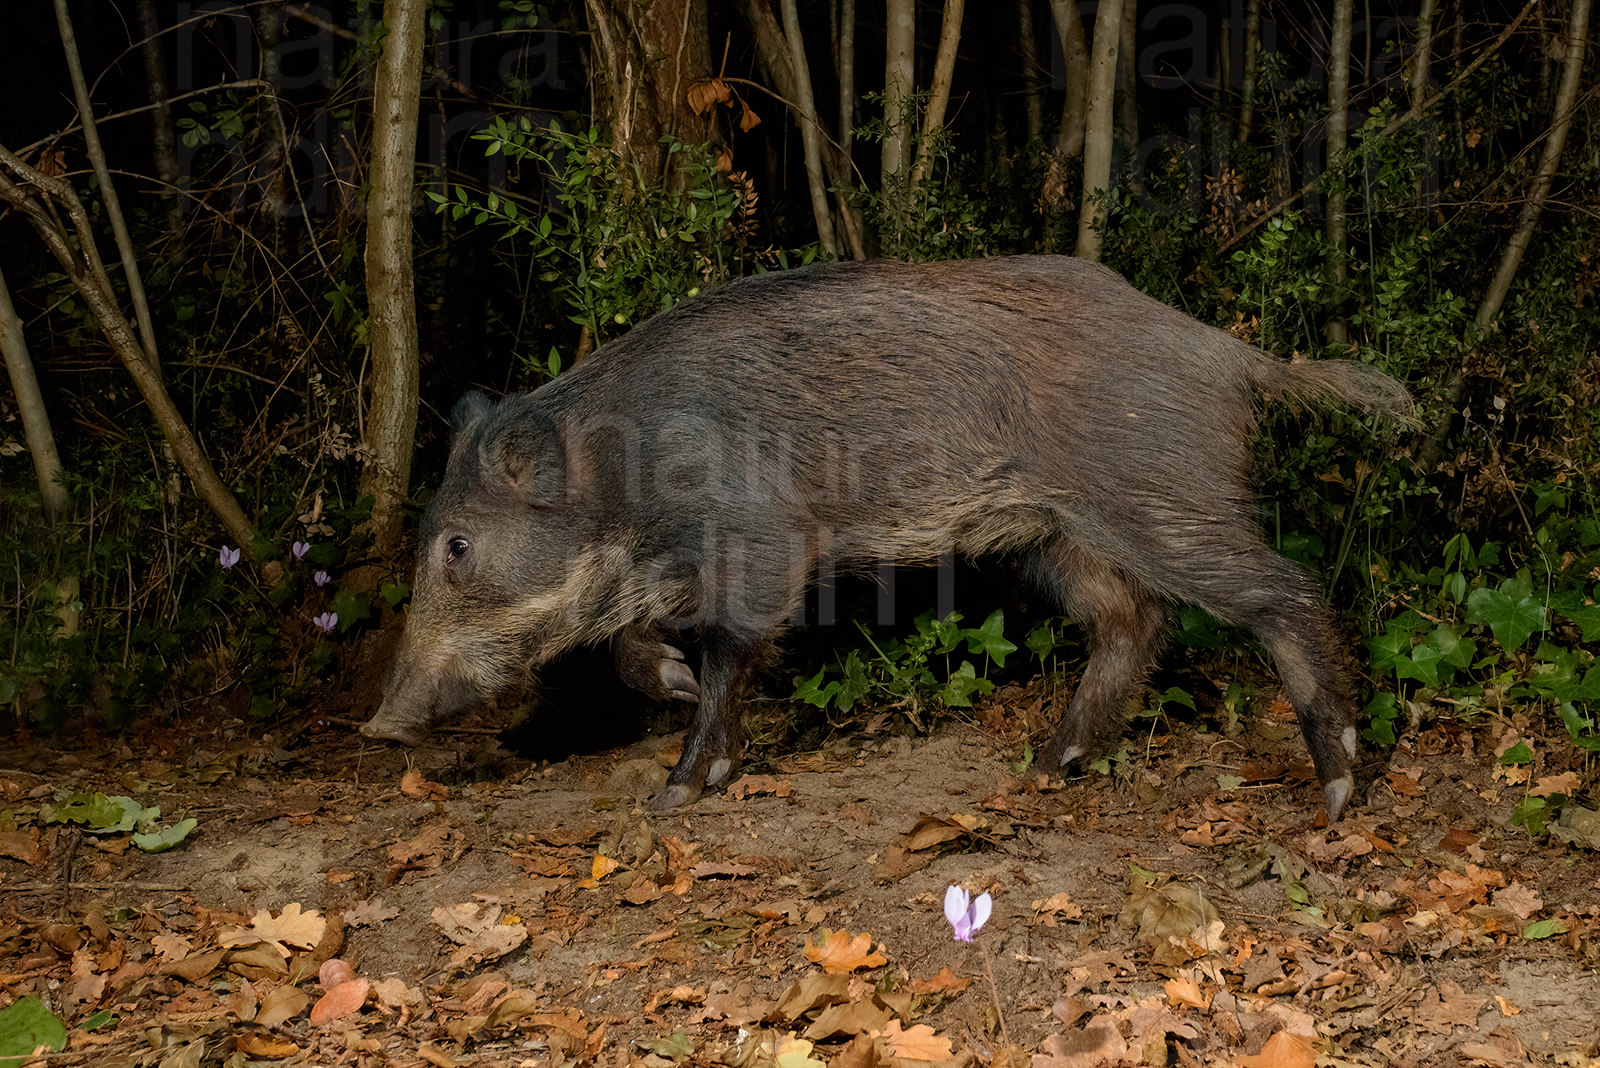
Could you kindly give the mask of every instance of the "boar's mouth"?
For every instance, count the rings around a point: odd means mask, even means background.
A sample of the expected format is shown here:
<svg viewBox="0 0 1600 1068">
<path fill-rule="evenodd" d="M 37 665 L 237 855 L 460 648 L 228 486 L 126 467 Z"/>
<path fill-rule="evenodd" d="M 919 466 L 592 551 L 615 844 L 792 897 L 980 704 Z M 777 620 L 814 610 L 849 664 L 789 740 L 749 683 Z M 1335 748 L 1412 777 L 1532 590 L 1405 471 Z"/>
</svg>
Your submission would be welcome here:
<svg viewBox="0 0 1600 1068">
<path fill-rule="evenodd" d="M 365 737 L 394 741 L 414 748 L 425 739 L 432 723 L 464 710 L 481 697 L 478 687 L 469 680 L 453 673 L 431 671 L 402 654 L 395 664 L 385 685 L 383 700 L 378 710 L 359 730 Z"/>
</svg>

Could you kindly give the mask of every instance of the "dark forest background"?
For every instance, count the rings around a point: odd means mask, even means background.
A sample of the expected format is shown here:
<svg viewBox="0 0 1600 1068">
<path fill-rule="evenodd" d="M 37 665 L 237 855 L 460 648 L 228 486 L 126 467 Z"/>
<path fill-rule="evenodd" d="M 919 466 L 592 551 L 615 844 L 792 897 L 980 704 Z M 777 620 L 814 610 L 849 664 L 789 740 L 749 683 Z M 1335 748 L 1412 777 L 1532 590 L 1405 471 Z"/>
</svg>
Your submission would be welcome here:
<svg viewBox="0 0 1600 1068">
<path fill-rule="evenodd" d="M 144 714 L 210 707 L 257 719 L 371 703 L 383 642 L 409 596 L 410 532 L 443 466 L 448 411 L 463 391 L 532 389 L 649 315 L 726 278 L 833 257 L 922 260 L 1048 251 L 1098 257 L 1143 290 L 1285 358 L 1345 357 L 1375 364 L 1414 389 L 1424 425 L 1405 429 L 1344 415 L 1272 414 L 1259 458 L 1262 524 L 1275 546 L 1319 572 L 1360 646 L 1370 738 L 1383 742 L 1432 719 L 1541 710 L 1557 740 L 1589 749 L 1600 685 L 1587 642 L 1600 637 L 1595 504 L 1600 158 L 1587 0 L 1178 4 L 1013 0 L 963 9 L 962 0 L 629 0 L 179 4 L 144 0 L 25 0 L 8 23 L 0 78 L 0 336 L 8 370 L 0 397 L 0 703 L 23 731 L 119 729 Z M 1173 624 L 1193 662 L 1253 659 L 1246 640 L 1187 610 Z M 1031 618 L 1027 643 L 1042 670 L 1071 629 Z M 806 653 L 805 676 L 860 642 L 853 628 Z M 874 648 L 883 673 L 907 653 Z"/>
</svg>

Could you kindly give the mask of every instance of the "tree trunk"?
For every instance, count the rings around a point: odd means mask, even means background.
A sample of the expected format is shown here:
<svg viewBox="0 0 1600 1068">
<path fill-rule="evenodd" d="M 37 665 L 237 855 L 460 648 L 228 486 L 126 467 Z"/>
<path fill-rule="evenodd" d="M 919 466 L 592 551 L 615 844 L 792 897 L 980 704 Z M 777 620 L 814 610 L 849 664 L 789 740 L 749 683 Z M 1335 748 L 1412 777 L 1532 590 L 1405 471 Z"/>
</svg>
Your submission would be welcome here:
<svg viewBox="0 0 1600 1068">
<path fill-rule="evenodd" d="M 959 42 L 964 9 L 964 0 L 945 0 L 945 8 L 930 95 L 910 184 L 913 189 L 921 181 L 932 165 L 932 151 L 944 125 Z"/>
<path fill-rule="evenodd" d="M 1575 109 L 1587 42 L 1590 0 L 1571 0 L 1566 38 L 1566 53 L 1552 111 L 1552 119 L 1539 165 L 1531 182 L 1520 212 L 1516 228 L 1508 242 L 1476 316 L 1477 325 L 1483 329 L 1498 314 L 1537 226 L 1555 176 Z"/>
<path fill-rule="evenodd" d="M 47 522 L 53 529 L 65 511 L 68 503 L 66 490 L 59 479 L 63 469 L 55 444 L 49 418 L 26 345 L 21 321 L 13 305 L 4 277 L 0 274 L 0 353 L 4 359 L 38 481 Z"/>
<path fill-rule="evenodd" d="M 887 13 L 884 115 L 886 130 L 881 152 L 883 196 L 892 211 L 906 207 L 907 179 L 910 166 L 915 116 L 914 100 L 915 0 L 887 0 Z"/>
<path fill-rule="evenodd" d="M 142 51 L 148 90 L 152 106 L 151 123 L 153 161 L 158 179 L 163 184 L 158 197 L 166 215 L 169 230 L 175 235 L 181 231 L 181 202 L 177 185 L 180 174 L 175 148 L 174 124 L 170 105 L 166 66 L 161 43 L 159 19 L 155 10 L 154 0 L 138 0 L 138 13 Z"/>
<path fill-rule="evenodd" d="M 715 114 L 696 115 L 686 100 L 689 86 L 712 75 L 706 0 L 584 0 L 591 31 L 593 114 L 597 127 L 608 131 L 613 149 L 623 163 L 624 182 L 632 183 L 634 166 L 646 184 L 675 180 L 666 171 L 668 153 L 661 136 L 670 135 L 688 143 L 702 143 L 710 139 Z"/>
<path fill-rule="evenodd" d="M 96 231 L 70 182 L 46 175 L 24 163 L 4 146 L 0 150 L 0 199 L 25 216 L 69 276 L 115 352 L 133 378 L 163 434 L 202 500 L 208 505 L 248 559 L 257 559 L 254 527 L 217 474 L 167 392 L 156 362 L 150 359 L 119 306 L 95 244 Z M 76 242 L 58 224 L 55 216 L 6 175 L 8 171 L 64 207 L 72 221 Z M 281 573 L 281 566 L 272 561 L 263 568 L 264 578 L 273 583 Z"/>
<path fill-rule="evenodd" d="M 1255 93 L 1259 70 L 1261 45 L 1260 38 L 1261 0 L 1247 0 L 1245 15 L 1245 29 L 1243 70 L 1237 140 L 1242 141 L 1248 140 L 1253 130 Z"/>
<path fill-rule="evenodd" d="M 387 561 L 395 555 L 401 532 L 401 504 L 407 498 L 418 405 L 418 346 L 412 263 L 412 206 L 415 186 L 416 142 L 427 0 L 389 0 L 384 10 L 386 27 L 377 64 L 369 170 L 370 182 L 365 257 L 371 361 L 370 404 L 364 423 L 366 456 L 359 482 L 358 495 L 372 498 L 370 528 L 378 554 Z"/>
<path fill-rule="evenodd" d="M 152 367 L 159 367 L 157 351 L 148 305 L 132 244 L 106 161 L 81 64 L 66 0 L 54 0 L 58 26 L 75 95 L 88 156 L 97 176 L 101 195 L 123 265 L 130 298 L 134 308 L 142 350 Z"/>
<path fill-rule="evenodd" d="M 1108 218 L 1108 199 L 1111 193 L 1110 173 L 1113 141 L 1113 111 L 1123 0 L 1101 0 L 1095 18 L 1084 143 L 1083 189 L 1075 256 L 1099 261 L 1104 227 Z"/>
<path fill-rule="evenodd" d="M 1065 97 L 1053 153 L 1048 162 L 1040 200 L 1053 211 L 1060 211 L 1066 204 L 1067 174 L 1069 163 L 1082 153 L 1087 104 L 1088 64 L 1084 30 L 1075 0 L 1051 0 L 1053 16 L 1064 55 L 1065 79 Z M 1053 238 L 1051 230 L 1046 228 L 1047 250 Z"/>
<path fill-rule="evenodd" d="M 797 124 L 803 121 L 792 106 L 800 95 L 787 36 L 779 26 L 767 0 L 741 0 L 741 8 L 756 44 L 758 57 L 772 80 L 774 91 L 790 105 Z M 826 126 L 814 117 L 824 155 L 824 162 L 833 186 L 840 189 L 852 186 L 854 178 L 849 157 L 841 151 L 833 151 Z M 853 258 L 859 261 L 866 259 L 864 228 L 859 209 L 848 201 L 840 201 L 841 213 Z M 848 108 L 848 103 L 841 103 L 842 112 Z M 847 10 L 853 6 L 847 1 Z"/>
<path fill-rule="evenodd" d="M 840 154 L 846 162 L 851 159 L 855 117 L 855 33 L 856 11 L 855 0 L 840 0 L 837 65 L 839 88 L 839 120 L 837 141 Z"/>
<path fill-rule="evenodd" d="M 819 132 L 809 69 L 799 25 L 796 0 L 781 0 L 785 35 L 787 39 L 796 96 L 792 98 L 801 134 L 810 196 L 820 244 L 830 257 L 838 258 L 838 251 L 824 173 Z"/>
<path fill-rule="evenodd" d="M 1137 0 L 1123 0 L 1119 57 L 1119 87 L 1120 109 L 1118 113 L 1119 131 L 1126 157 L 1130 162 L 1136 158 L 1139 140 L 1139 129 L 1137 99 L 1137 59 L 1136 42 L 1137 20 Z"/>
<path fill-rule="evenodd" d="M 1420 0 L 1416 26 L 1417 35 L 1409 82 L 1410 107 L 1414 110 L 1421 110 L 1426 100 L 1428 88 L 1435 0 Z M 1425 208 L 1427 185 L 1426 175 L 1419 172 L 1414 181 L 1414 200 L 1419 210 Z"/>
<path fill-rule="evenodd" d="M 1346 195 L 1343 189 L 1347 149 L 1347 121 L 1353 11 L 1353 0 L 1335 0 L 1328 61 L 1328 112 L 1326 126 L 1326 170 L 1335 180 L 1326 197 L 1326 237 L 1330 251 L 1330 293 L 1328 304 L 1329 318 L 1324 328 L 1329 342 L 1342 343 L 1347 340 L 1347 327 L 1342 310 L 1348 270 L 1346 240 Z"/>
<path fill-rule="evenodd" d="M 1033 0 L 1018 0 L 1018 18 L 1019 54 L 1021 63 L 1028 144 L 1043 141 L 1043 109 L 1044 101 L 1039 69 L 1037 41 L 1033 15 Z"/>
</svg>

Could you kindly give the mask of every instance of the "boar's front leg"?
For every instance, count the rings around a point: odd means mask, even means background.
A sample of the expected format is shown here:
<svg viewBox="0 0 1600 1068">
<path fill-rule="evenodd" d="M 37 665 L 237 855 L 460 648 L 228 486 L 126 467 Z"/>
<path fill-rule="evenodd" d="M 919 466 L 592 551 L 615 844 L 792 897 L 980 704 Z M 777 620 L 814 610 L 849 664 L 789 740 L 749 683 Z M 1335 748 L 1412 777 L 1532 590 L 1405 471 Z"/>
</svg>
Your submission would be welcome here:
<svg viewBox="0 0 1600 1068">
<path fill-rule="evenodd" d="M 736 767 L 741 751 L 740 708 L 745 689 L 760 662 L 765 642 L 738 635 L 721 626 L 707 628 L 702 641 L 700 700 L 678 762 L 669 775 L 666 786 L 648 802 L 650 808 L 661 812 L 696 800 L 707 785 L 716 785 L 726 780 Z"/>
<path fill-rule="evenodd" d="M 682 651 L 660 640 L 655 628 L 647 623 L 626 628 L 614 640 L 614 657 L 619 676 L 626 685 L 656 700 L 679 699 L 698 704 L 700 698 L 700 686 L 691 668 L 685 663 Z"/>
</svg>

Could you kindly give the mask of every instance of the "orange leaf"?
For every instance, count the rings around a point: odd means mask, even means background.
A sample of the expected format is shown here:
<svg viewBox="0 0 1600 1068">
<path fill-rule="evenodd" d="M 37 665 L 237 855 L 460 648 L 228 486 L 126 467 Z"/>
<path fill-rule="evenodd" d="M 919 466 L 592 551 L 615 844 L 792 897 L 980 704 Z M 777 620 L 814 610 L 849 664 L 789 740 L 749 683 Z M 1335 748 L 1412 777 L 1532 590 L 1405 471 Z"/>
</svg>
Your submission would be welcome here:
<svg viewBox="0 0 1600 1068">
<path fill-rule="evenodd" d="M 686 102 L 697 115 L 704 114 L 717 104 L 729 101 L 732 97 L 732 91 L 721 78 L 712 78 L 696 82 L 690 86 L 686 93 Z"/>
<path fill-rule="evenodd" d="M 1235 1063 L 1243 1068 L 1314 1068 L 1317 1057 L 1311 1037 L 1291 1034 L 1286 1031 L 1280 1031 L 1270 1037 L 1259 1055 L 1235 1057 Z"/>
<path fill-rule="evenodd" d="M 948 1039 L 937 1036 L 931 1026 L 919 1023 L 908 1030 L 902 1030 L 900 1020 L 891 1020 L 883 1035 L 885 1042 L 894 1056 L 910 1060 L 931 1061 L 946 1061 L 952 1057 L 952 1047 Z"/>
<path fill-rule="evenodd" d="M 1203 994 L 1198 985 L 1192 978 L 1180 977 L 1169 980 L 1166 984 L 1165 991 L 1170 1001 L 1175 1004 L 1188 1006 L 1203 1010 L 1208 1008 L 1210 999 Z"/>
<path fill-rule="evenodd" d="M 912 991 L 917 994 L 938 993 L 959 993 L 971 985 L 973 979 L 957 977 L 947 967 L 927 981 L 912 980 Z"/>
<path fill-rule="evenodd" d="M 888 962 L 884 954 L 872 952 L 872 939 L 868 932 L 853 936 L 844 930 L 830 931 L 823 929 L 824 943 L 820 945 L 813 944 L 808 936 L 804 952 L 807 958 L 821 965 L 825 972 L 832 974 L 843 973 L 864 968 L 875 968 Z"/>
<path fill-rule="evenodd" d="M 311 1013 L 311 1021 L 315 1026 L 328 1023 L 358 1011 L 365 1002 L 370 987 L 366 979 L 353 979 L 339 984 L 322 997 L 313 1007 Z"/>
</svg>

